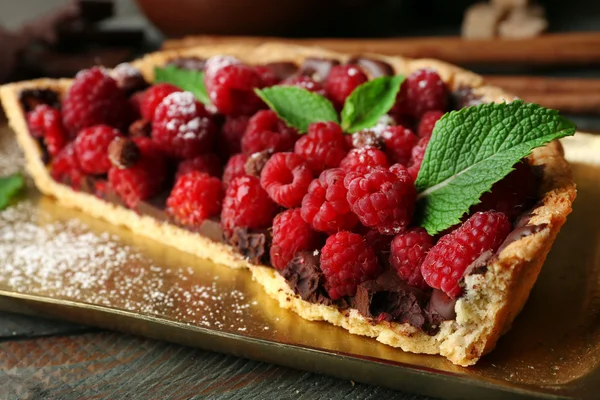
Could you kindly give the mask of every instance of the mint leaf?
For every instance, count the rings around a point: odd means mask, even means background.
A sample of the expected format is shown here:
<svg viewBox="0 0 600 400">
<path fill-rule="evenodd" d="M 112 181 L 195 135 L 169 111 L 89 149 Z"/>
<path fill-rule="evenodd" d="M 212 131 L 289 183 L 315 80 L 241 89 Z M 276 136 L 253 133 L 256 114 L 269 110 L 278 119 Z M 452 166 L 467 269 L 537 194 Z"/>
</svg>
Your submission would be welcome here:
<svg viewBox="0 0 600 400">
<path fill-rule="evenodd" d="M 269 88 L 259 89 L 255 89 L 256 94 L 282 119 L 289 125 L 295 127 L 301 132 L 306 132 L 310 123 L 325 121 L 339 122 L 337 113 L 331 102 L 322 96 L 302 88 L 291 86 L 274 86 Z"/>
<path fill-rule="evenodd" d="M 178 87 L 183 90 L 192 92 L 199 101 L 206 105 L 210 105 L 211 102 L 204 83 L 204 73 L 200 71 L 181 69 L 171 65 L 163 68 L 155 67 L 155 82 L 158 83 L 162 82 L 171 84 Z"/>
<path fill-rule="evenodd" d="M 573 135 L 576 129 L 575 125 L 559 115 L 557 111 L 544 108 L 535 104 L 527 104 L 522 101 L 514 101 L 508 104 L 486 104 L 467 108 L 444 115 L 436 124 L 422 163 L 415 185 L 419 193 L 416 218 L 418 223 L 432 235 L 460 222 L 460 218 L 467 212 L 472 205 L 479 203 L 480 196 L 491 189 L 492 185 L 507 175 L 518 161 L 530 154 L 533 149 L 559 138 Z"/>
<path fill-rule="evenodd" d="M 4 177 L 0 177 L 0 210 L 5 209 L 9 204 L 12 198 L 17 195 L 24 185 L 23 177 L 19 174 L 15 174 L 10 176 Z"/>
<path fill-rule="evenodd" d="M 342 123 L 342 127 L 345 132 L 353 133 L 370 127 L 376 124 L 380 117 L 387 113 L 395 103 L 396 97 L 401 85 L 404 80 L 404 76 L 399 75 L 391 77 L 385 76 L 363 83 L 354 90 L 346 100 L 341 115 Z"/>
</svg>

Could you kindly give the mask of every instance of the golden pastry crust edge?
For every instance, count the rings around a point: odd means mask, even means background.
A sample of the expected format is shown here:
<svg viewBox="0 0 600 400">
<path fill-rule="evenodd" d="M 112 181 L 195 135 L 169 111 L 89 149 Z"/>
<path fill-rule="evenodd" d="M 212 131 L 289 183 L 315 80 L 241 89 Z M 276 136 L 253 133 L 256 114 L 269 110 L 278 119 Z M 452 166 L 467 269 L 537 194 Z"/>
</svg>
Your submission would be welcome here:
<svg viewBox="0 0 600 400">
<path fill-rule="evenodd" d="M 285 281 L 274 269 L 250 264 L 225 244 L 216 243 L 197 234 L 114 205 L 88 194 L 74 191 L 68 187 L 53 181 L 42 161 L 39 147 L 29 134 L 25 118 L 18 99 L 21 90 L 27 88 L 51 88 L 63 94 L 72 80 L 39 79 L 5 85 L 0 88 L 0 97 L 11 126 L 26 157 L 27 168 L 39 190 L 45 194 L 54 197 L 63 205 L 76 208 L 112 224 L 125 226 L 134 232 L 175 248 L 229 267 L 250 269 L 253 277 L 280 306 L 294 311 L 307 320 L 322 320 L 347 329 L 350 333 L 372 337 L 385 344 L 415 353 L 440 354 L 455 364 L 465 366 L 473 365 L 483 355 L 493 349 L 500 335 L 509 329 L 512 322 L 525 303 L 554 240 L 571 209 L 576 193 L 570 169 L 564 158 L 560 143 L 556 142 L 535 150 L 530 159 L 534 165 L 545 165 L 542 190 L 545 194 L 531 219 L 532 224 L 547 224 L 543 230 L 510 244 L 488 264 L 488 270 L 485 274 L 471 275 L 465 278 L 465 294 L 456 303 L 457 320 L 444 322 L 436 335 L 431 336 L 409 325 L 388 322 L 374 323 L 363 317 L 355 310 L 340 311 L 334 307 L 306 302 L 294 294 Z M 248 63 L 263 63 L 277 61 L 294 61 L 300 63 L 305 57 L 330 57 L 343 61 L 351 55 L 331 52 L 323 49 L 271 43 L 259 46 L 243 45 L 217 45 L 152 53 L 131 64 L 139 68 L 149 81 L 153 81 L 153 67 L 163 65 L 169 60 L 181 56 L 207 57 L 223 54 L 235 56 Z M 406 74 L 424 67 L 435 68 L 451 90 L 470 86 L 475 94 L 490 102 L 510 101 L 516 98 L 495 87 L 485 85 L 483 78 L 476 74 L 437 60 L 423 59 L 416 60 L 394 57 L 367 55 L 388 62 L 399 73 Z"/>
</svg>

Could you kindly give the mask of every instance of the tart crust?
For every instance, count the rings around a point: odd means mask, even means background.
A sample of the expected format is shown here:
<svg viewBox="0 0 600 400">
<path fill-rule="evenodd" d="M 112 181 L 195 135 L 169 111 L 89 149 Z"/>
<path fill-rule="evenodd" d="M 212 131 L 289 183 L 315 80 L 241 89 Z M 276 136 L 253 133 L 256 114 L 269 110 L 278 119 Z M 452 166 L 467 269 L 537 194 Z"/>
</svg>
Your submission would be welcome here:
<svg viewBox="0 0 600 400">
<path fill-rule="evenodd" d="M 64 95 L 72 80 L 39 79 L 5 85 L 0 88 L 0 97 L 11 126 L 26 157 L 27 168 L 39 190 L 45 194 L 56 198 L 61 204 L 78 209 L 116 225 L 124 225 L 134 232 L 178 249 L 232 268 L 247 268 L 251 270 L 253 278 L 263 286 L 266 292 L 284 308 L 291 309 L 307 320 L 323 320 L 346 329 L 351 333 L 376 338 L 379 342 L 414 353 L 440 354 L 455 364 L 465 366 L 474 365 L 481 356 L 492 350 L 501 334 L 507 331 L 526 301 L 555 238 L 570 212 L 576 193 L 570 169 L 564 158 L 561 144 L 556 141 L 534 151 L 530 158 L 531 164 L 543 166 L 541 200 L 531 214 L 530 224 L 539 225 L 536 231 L 509 244 L 487 264 L 487 273 L 470 275 L 465 278 L 464 295 L 455 303 L 456 320 L 442 322 L 438 334 L 431 336 L 407 324 L 383 322 L 377 323 L 365 318 L 354 309 L 341 311 L 334 307 L 306 302 L 295 295 L 281 275 L 275 269 L 250 264 L 226 244 L 217 243 L 195 233 L 112 204 L 54 181 L 42 161 L 41 149 L 29 133 L 24 113 L 19 102 L 19 92 L 29 88 L 50 88 Z M 350 55 L 331 52 L 318 48 L 293 46 L 286 44 L 269 43 L 257 47 L 249 45 L 218 45 L 152 53 L 133 63 L 149 81 L 153 81 L 153 69 L 176 57 L 187 56 L 208 57 L 222 54 L 233 55 L 250 64 L 280 61 L 293 61 L 300 63 L 307 57 L 322 57 L 346 60 Z M 370 58 L 383 60 L 393 66 L 397 74 L 406 74 L 424 67 L 435 68 L 451 90 L 468 87 L 485 102 L 511 101 L 516 98 L 497 87 L 487 86 L 481 76 L 440 61 L 431 59 L 409 59 L 368 54 Z"/>
</svg>

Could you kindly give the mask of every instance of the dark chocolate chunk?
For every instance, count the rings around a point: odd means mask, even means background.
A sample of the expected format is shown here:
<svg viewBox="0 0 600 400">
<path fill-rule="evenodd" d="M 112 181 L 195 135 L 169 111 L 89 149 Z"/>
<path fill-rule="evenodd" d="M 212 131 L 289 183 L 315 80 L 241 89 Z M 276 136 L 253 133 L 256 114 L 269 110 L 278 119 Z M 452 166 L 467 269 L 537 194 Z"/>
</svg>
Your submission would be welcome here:
<svg viewBox="0 0 600 400">
<path fill-rule="evenodd" d="M 452 320 L 456 318 L 456 314 L 455 309 L 456 299 L 453 299 L 448 296 L 442 291 L 438 289 L 434 289 L 431 296 L 427 309 L 432 315 L 437 315 L 441 321 L 448 320 Z"/>
<path fill-rule="evenodd" d="M 453 110 L 458 110 L 467 107 L 478 105 L 483 103 L 481 96 L 474 93 L 472 88 L 468 87 L 461 87 L 456 90 L 450 94 L 450 108 Z"/>
<path fill-rule="evenodd" d="M 496 254 L 499 254 L 507 247 L 511 244 L 527 236 L 537 233 L 541 231 L 547 227 L 547 223 L 541 223 L 543 224 L 531 225 L 527 224 L 516 228 L 509 234 L 499 248 Z"/>
<path fill-rule="evenodd" d="M 57 92 L 50 89 L 25 89 L 20 92 L 19 96 L 19 100 L 22 107 L 25 112 L 28 112 L 34 109 L 37 105 L 44 104 L 48 105 L 55 108 L 60 108 L 60 100 Z"/>
<path fill-rule="evenodd" d="M 45 143 L 45 141 L 43 137 L 39 137 L 41 138 L 35 138 L 35 139 L 38 144 L 41 151 L 41 158 L 42 162 L 46 165 L 50 163 L 51 159 L 48 149 Z"/>
<path fill-rule="evenodd" d="M 300 68 L 299 74 L 311 77 L 316 81 L 324 81 L 327 77 L 333 67 L 339 65 L 339 61 L 331 59 L 317 58 L 313 57 L 309 57 L 304 60 Z"/>
<path fill-rule="evenodd" d="M 265 259 L 268 254 L 268 242 L 267 233 L 263 232 L 251 232 L 244 228 L 235 228 L 232 234 L 227 238 L 230 245 L 239 253 L 249 260 L 249 262 L 256 264 L 264 263 Z"/>
<path fill-rule="evenodd" d="M 284 80 L 294 75 L 298 70 L 298 65 L 294 63 L 290 62 L 271 62 L 273 63 L 268 63 L 264 65 L 266 67 L 281 80 Z"/>
<path fill-rule="evenodd" d="M 128 63 L 121 63 L 115 67 L 111 73 L 111 75 L 115 80 L 120 88 L 128 95 L 129 95 L 137 91 L 145 89 L 148 85 L 146 81 L 139 70 Z"/>
<path fill-rule="evenodd" d="M 381 150 L 385 148 L 385 142 L 383 138 L 374 132 L 366 130 L 368 131 L 361 131 L 357 132 L 352 135 L 352 143 L 355 148 L 374 147 Z"/>
<path fill-rule="evenodd" d="M 386 62 L 365 57 L 358 56 L 354 56 L 346 63 L 357 65 L 363 69 L 370 77 L 372 79 L 384 76 L 390 76 L 394 75 L 394 70 L 392 66 Z"/>
<path fill-rule="evenodd" d="M 286 280 L 289 286 L 304 300 L 313 303 L 332 305 L 333 301 L 329 297 L 324 287 L 324 277 L 319 266 L 319 256 L 311 252 L 303 251 L 296 254 L 296 256 L 292 259 L 281 273 Z"/>
<path fill-rule="evenodd" d="M 172 60 L 167 63 L 166 66 L 174 66 L 181 69 L 203 71 L 207 60 L 201 58 L 195 57 L 181 57 Z"/>
<path fill-rule="evenodd" d="M 111 162 L 114 166 L 120 169 L 126 169 L 132 167 L 138 160 L 140 156 L 140 151 L 133 139 L 117 137 L 110 144 L 108 148 L 108 155 Z"/>
<path fill-rule="evenodd" d="M 129 134 L 131 138 L 138 137 L 146 137 L 150 136 L 152 128 L 151 122 L 145 119 L 139 119 L 131 124 L 129 128 Z"/>
<path fill-rule="evenodd" d="M 273 153 L 273 151 L 269 149 L 261 152 L 253 153 L 247 160 L 245 164 L 245 170 L 246 174 L 253 176 L 260 177 L 261 172 L 267 162 Z"/>
</svg>

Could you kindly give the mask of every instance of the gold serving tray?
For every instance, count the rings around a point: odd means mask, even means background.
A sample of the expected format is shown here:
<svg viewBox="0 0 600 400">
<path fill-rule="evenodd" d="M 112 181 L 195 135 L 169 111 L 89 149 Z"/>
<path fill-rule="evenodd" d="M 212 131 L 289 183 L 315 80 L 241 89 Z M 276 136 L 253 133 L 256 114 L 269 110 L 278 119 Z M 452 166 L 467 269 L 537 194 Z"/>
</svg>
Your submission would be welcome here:
<svg viewBox="0 0 600 400">
<path fill-rule="evenodd" d="M 279 308 L 245 270 L 234 270 L 201 260 L 58 204 L 53 199 L 41 196 L 31 185 L 18 203 L 0 213 L 0 309 L 67 320 L 126 332 L 378 385 L 444 398 L 598 398 L 600 391 L 600 215 L 600 138 L 579 134 L 564 141 L 567 158 L 571 161 L 578 189 L 574 211 L 558 237 L 526 306 L 509 333 L 501 339 L 496 349 L 472 368 L 457 367 L 440 357 L 406 353 L 325 323 L 305 321 L 294 313 Z M 0 176 L 22 169 L 22 158 L 9 129 L 3 126 L 0 130 Z"/>
</svg>

